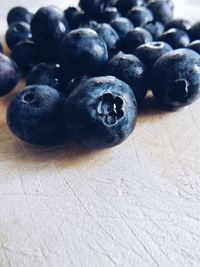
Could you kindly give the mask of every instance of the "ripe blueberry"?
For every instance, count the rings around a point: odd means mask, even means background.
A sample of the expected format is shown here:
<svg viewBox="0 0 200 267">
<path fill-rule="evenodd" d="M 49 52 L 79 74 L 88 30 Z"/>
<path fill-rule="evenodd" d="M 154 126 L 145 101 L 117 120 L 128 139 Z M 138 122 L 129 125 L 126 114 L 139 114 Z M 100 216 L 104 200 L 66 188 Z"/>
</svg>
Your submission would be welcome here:
<svg viewBox="0 0 200 267">
<path fill-rule="evenodd" d="M 7 122 L 10 129 L 18 138 L 29 143 L 39 145 L 53 145 L 60 142 L 64 136 L 63 117 L 63 109 L 64 97 L 56 90 L 50 87 L 42 85 L 33 85 L 27 87 L 16 94 L 10 103 L 7 112 Z"/>
<path fill-rule="evenodd" d="M 1 53 L 0 54 L 0 96 L 2 96 L 8 94 L 17 84 L 19 80 L 20 76 L 19 70 L 15 62 L 5 55 Z"/>
<path fill-rule="evenodd" d="M 164 106 L 170 109 L 176 109 L 192 103 L 199 97 L 200 93 L 200 55 L 193 51 L 189 49 L 177 49 L 166 54 L 159 58 L 155 64 L 152 70 L 152 75 L 151 88 L 156 99 Z"/>
<path fill-rule="evenodd" d="M 133 93 L 130 87 L 125 83 L 112 76 L 107 76 L 103 77 L 98 77 L 89 79 L 75 89 L 66 101 L 64 111 L 66 128 L 72 138 L 82 145 L 93 148 L 105 148 L 114 146 L 119 144 L 129 136 L 133 130 L 135 126 L 137 115 L 137 104 Z"/>
</svg>

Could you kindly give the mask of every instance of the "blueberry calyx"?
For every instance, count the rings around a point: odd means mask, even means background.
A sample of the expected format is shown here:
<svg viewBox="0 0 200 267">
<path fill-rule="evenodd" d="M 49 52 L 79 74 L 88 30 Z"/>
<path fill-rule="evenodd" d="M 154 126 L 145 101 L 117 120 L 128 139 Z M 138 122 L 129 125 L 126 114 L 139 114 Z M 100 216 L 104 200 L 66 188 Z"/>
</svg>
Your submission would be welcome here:
<svg viewBox="0 0 200 267">
<path fill-rule="evenodd" d="M 104 122 L 109 125 L 113 125 L 124 116 L 123 105 L 123 100 L 119 97 L 114 97 L 112 94 L 108 93 L 102 96 L 97 107 L 97 113 L 102 116 L 104 117 Z"/>
<path fill-rule="evenodd" d="M 188 92 L 188 84 L 186 80 L 177 80 L 170 85 L 170 89 L 168 95 L 168 97 L 174 101 L 179 101 L 183 102 L 187 100 Z"/>
<path fill-rule="evenodd" d="M 27 103 L 29 103 L 33 101 L 35 97 L 36 96 L 32 93 L 27 93 L 29 94 L 24 95 L 23 101 Z"/>
</svg>

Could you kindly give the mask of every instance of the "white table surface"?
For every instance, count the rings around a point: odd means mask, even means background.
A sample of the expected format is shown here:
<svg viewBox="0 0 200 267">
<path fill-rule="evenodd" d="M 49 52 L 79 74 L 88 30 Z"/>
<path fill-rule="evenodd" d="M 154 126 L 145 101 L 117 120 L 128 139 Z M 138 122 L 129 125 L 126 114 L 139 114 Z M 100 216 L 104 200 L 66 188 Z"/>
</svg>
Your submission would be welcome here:
<svg viewBox="0 0 200 267">
<path fill-rule="evenodd" d="M 199 140 L 200 116 L 199 102 L 176 113 L 164 114 L 159 112 L 155 115 L 150 111 L 140 115 L 137 127 L 134 134 L 122 145 L 110 150 L 93 153 L 72 145 L 52 150 L 33 147 L 20 142 L 10 134 L 5 123 L 4 106 L 7 102 L 8 98 L 1 100 L 0 112 L 1 116 L 0 147 L 0 267 L 151 267 L 200 267 L 200 144 Z M 17 5 L 24 5 L 35 11 L 40 5 L 56 4 L 62 8 L 71 5 L 74 1 L 33 0 L 35 1 L 7 0 L 7 4 L 0 2 L 1 33 L 5 32 L 6 26 L 5 19 L 7 10 L 11 7 Z M 175 16 L 183 16 L 194 21 L 198 19 L 200 11 L 200 0 L 176 0 Z"/>
</svg>

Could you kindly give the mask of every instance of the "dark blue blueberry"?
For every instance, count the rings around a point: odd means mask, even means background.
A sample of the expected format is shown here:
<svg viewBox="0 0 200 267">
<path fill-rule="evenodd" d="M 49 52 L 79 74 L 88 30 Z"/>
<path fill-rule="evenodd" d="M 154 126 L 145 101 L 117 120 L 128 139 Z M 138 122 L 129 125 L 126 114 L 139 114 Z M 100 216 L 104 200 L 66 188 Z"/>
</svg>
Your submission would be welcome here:
<svg viewBox="0 0 200 267">
<path fill-rule="evenodd" d="M 190 29 L 189 35 L 190 35 L 191 40 L 195 40 L 200 39 L 200 21 L 198 22 L 197 22 L 193 25 L 192 26 Z"/>
<path fill-rule="evenodd" d="M 110 23 L 112 20 L 117 18 L 121 16 L 117 8 L 115 7 L 107 7 L 101 14 L 101 21 L 103 22 Z"/>
<path fill-rule="evenodd" d="M 143 44 L 149 42 L 153 41 L 153 39 L 150 33 L 146 30 L 142 28 L 138 27 L 128 32 L 124 39 L 123 38 L 119 45 L 120 49 L 125 53 L 134 53 L 135 50 L 138 46 Z"/>
<path fill-rule="evenodd" d="M 41 59 L 38 52 L 36 45 L 31 41 L 24 41 L 17 44 L 12 51 L 11 56 L 11 57 L 17 64 L 20 70 L 23 74 L 27 74 L 32 68 L 40 62 L 41 62 Z"/>
<path fill-rule="evenodd" d="M 160 21 L 161 23 L 165 24 L 170 21 L 173 17 L 173 6 L 171 1 L 161 0 L 152 0 L 148 2 L 147 7 L 148 8 L 150 9 L 154 16 L 154 18 L 156 21 Z"/>
<path fill-rule="evenodd" d="M 166 24 L 165 26 L 165 30 L 168 30 L 172 28 L 176 28 L 184 31 L 187 32 L 190 30 L 191 26 L 191 22 L 185 19 L 178 18 L 174 18 L 176 19 L 173 19 Z"/>
<path fill-rule="evenodd" d="M 71 94 L 73 90 L 74 91 L 80 84 L 82 84 L 86 81 L 92 77 L 85 75 L 81 75 L 83 76 L 78 76 L 71 79 L 67 81 L 66 86 L 64 87 L 66 87 L 65 91 L 65 95 L 67 95 L 67 96 Z"/>
<path fill-rule="evenodd" d="M 7 21 L 8 25 L 11 25 L 13 23 L 20 22 L 24 22 L 30 24 L 33 14 L 26 9 L 26 8 L 19 6 L 12 8 L 9 12 L 7 16 Z"/>
<path fill-rule="evenodd" d="M 192 103 L 200 96 L 200 74 L 199 76 L 200 68 L 200 55 L 193 51 L 189 49 L 177 49 L 166 54 L 159 58 L 155 64 L 152 70 L 152 78 L 151 87 L 154 95 L 157 100 L 165 107 L 171 109 L 176 109 Z"/>
<path fill-rule="evenodd" d="M 40 48 L 41 52 L 48 56 L 52 58 L 57 55 L 57 50 L 61 42 L 65 36 L 69 31 L 69 26 L 67 21 L 64 16 L 64 13 L 58 9 L 54 7 L 50 6 L 51 7 L 43 7 L 39 9 L 33 17 L 32 21 L 31 22 L 31 29 L 33 37 L 33 39 L 37 46 Z"/>
<path fill-rule="evenodd" d="M 65 18 L 67 19 L 67 20 L 71 29 L 75 29 L 79 27 L 79 26 L 83 21 L 85 19 L 85 15 L 84 15 L 83 11 L 82 11 L 79 9 L 75 7 L 70 7 L 68 8 L 64 11 Z"/>
<path fill-rule="evenodd" d="M 31 72 L 28 75 L 26 79 L 26 86 L 36 84 L 42 85 L 41 84 L 49 86 L 59 90 L 62 90 L 62 78 L 61 69 L 59 64 L 51 64 L 41 63 L 32 68 Z"/>
<path fill-rule="evenodd" d="M 85 12 L 86 16 L 90 18 L 94 18 L 96 19 L 101 17 L 101 13 L 105 10 L 106 7 L 108 7 L 112 6 L 112 1 L 106 0 L 80 0 L 79 3 L 79 5 L 84 12 Z"/>
<path fill-rule="evenodd" d="M 153 38 L 153 40 L 157 40 L 164 32 L 164 27 L 162 23 L 157 21 L 153 21 L 148 23 L 144 25 L 143 24 L 143 28 L 150 32 Z"/>
<path fill-rule="evenodd" d="M 3 47 L 1 43 L 0 44 L 0 53 L 3 53 Z"/>
<path fill-rule="evenodd" d="M 128 12 L 127 16 L 132 22 L 135 27 L 137 27 L 145 25 L 145 24 L 153 21 L 153 15 L 151 11 L 145 7 L 134 7 Z"/>
<path fill-rule="evenodd" d="M 144 44 L 136 48 L 135 53 L 136 56 L 142 61 L 149 73 L 150 73 L 151 70 L 155 62 L 163 55 L 173 50 L 171 46 L 166 43 L 162 42 L 150 42 L 145 44 Z"/>
<path fill-rule="evenodd" d="M 15 62 L 5 55 L 1 53 L 0 54 L 0 96 L 2 96 L 8 94 L 17 84 L 19 80 L 20 76 L 19 70 Z"/>
<path fill-rule="evenodd" d="M 128 32 L 134 28 L 134 26 L 131 21 L 127 18 L 123 17 L 118 17 L 120 18 L 117 18 L 111 21 L 110 25 L 113 27 L 118 34 L 121 39 L 125 37 Z"/>
<path fill-rule="evenodd" d="M 145 67 L 141 61 L 140 60 L 140 59 L 133 55 L 129 54 L 119 54 L 109 61 L 106 68 L 106 74 L 108 75 L 112 75 L 125 82 L 131 87 L 135 95 L 137 102 L 139 103 L 143 100 L 146 95 L 147 91 L 147 73 Z"/>
<path fill-rule="evenodd" d="M 108 50 L 115 49 L 116 49 L 117 42 L 119 41 L 119 36 L 115 30 L 108 24 L 106 23 L 101 23 L 103 24 L 98 24 L 98 25 L 95 29 L 95 30 L 98 34 L 100 38 L 102 38 L 105 42 L 107 46 Z"/>
<path fill-rule="evenodd" d="M 32 37 L 30 26 L 29 24 L 22 22 L 17 22 L 10 25 L 8 30 L 7 30 L 5 38 L 6 38 L 6 42 L 9 48 L 12 49 L 16 46 L 19 42 L 27 40 L 30 40 Z"/>
<path fill-rule="evenodd" d="M 138 6 L 142 6 L 144 4 L 144 0 L 118 0 L 115 6 L 116 6 L 121 13 L 121 14 L 125 16 L 131 8 Z"/>
<path fill-rule="evenodd" d="M 94 29 L 95 30 L 98 26 L 98 22 L 96 20 L 92 19 L 84 19 L 80 25 L 79 28 L 84 28 L 82 27 L 87 28 Z"/>
<path fill-rule="evenodd" d="M 76 88 L 67 99 L 65 105 L 65 112 L 64 110 L 66 128 L 72 138 L 81 144 L 87 147 L 98 149 L 111 147 L 119 144 L 129 136 L 133 130 L 135 126 L 137 115 L 137 104 L 133 93 L 130 87 L 125 83 L 112 76 L 107 76 L 103 77 L 97 77 L 88 80 Z"/>
<path fill-rule="evenodd" d="M 108 59 L 108 53 L 106 45 L 104 41 L 100 39 L 98 35 L 94 30 L 87 28 L 80 29 L 74 30 L 67 34 L 60 46 L 59 60 L 64 73 L 69 77 L 67 78 L 73 78 L 74 76 L 98 74 L 102 70 L 106 63 Z"/>
<path fill-rule="evenodd" d="M 200 53 L 200 40 L 195 40 L 197 41 L 193 41 L 193 42 L 189 44 L 187 48 L 191 49 L 198 53 L 199 55 Z"/>
<path fill-rule="evenodd" d="M 115 49 L 113 49 L 109 50 L 109 56 L 108 54 L 109 61 L 113 58 L 118 55 L 125 54 L 117 48 Z"/>
<path fill-rule="evenodd" d="M 59 143 L 63 139 L 64 135 L 63 110 L 64 98 L 57 90 L 47 86 L 37 85 L 33 85 L 27 87 L 16 94 L 10 103 L 7 112 L 7 122 L 10 129 L 18 138 L 29 143 L 39 145 L 53 145 Z"/>
<path fill-rule="evenodd" d="M 158 40 L 161 41 L 165 42 L 169 44 L 175 49 L 187 47 L 190 42 L 190 39 L 187 33 L 184 31 L 177 29 L 173 28 L 163 33 L 164 34 L 160 36 Z"/>
</svg>

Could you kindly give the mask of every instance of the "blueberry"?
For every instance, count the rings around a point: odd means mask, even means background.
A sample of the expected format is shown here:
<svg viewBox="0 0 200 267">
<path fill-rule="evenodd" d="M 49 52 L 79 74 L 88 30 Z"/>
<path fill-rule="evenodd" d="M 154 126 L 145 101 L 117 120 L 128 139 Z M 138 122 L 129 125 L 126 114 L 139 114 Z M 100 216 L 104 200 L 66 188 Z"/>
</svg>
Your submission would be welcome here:
<svg viewBox="0 0 200 267">
<path fill-rule="evenodd" d="M 79 9 L 75 7 L 71 7 L 67 8 L 64 12 L 65 17 L 67 20 L 71 29 L 75 29 L 79 27 L 79 26 L 82 22 L 84 20 L 84 16 L 85 17 L 83 12 Z"/>
<path fill-rule="evenodd" d="M 165 26 L 165 30 L 168 30 L 172 28 L 176 28 L 184 31 L 187 32 L 190 30 L 191 26 L 191 22 L 185 19 L 182 19 L 176 18 L 174 19 L 173 19 L 166 24 Z"/>
<path fill-rule="evenodd" d="M 145 43 L 153 41 L 153 39 L 150 33 L 146 30 L 142 28 L 138 27 L 128 32 L 124 39 L 123 38 L 119 45 L 120 49 L 125 53 L 134 53 L 135 49 L 140 45 Z"/>
<path fill-rule="evenodd" d="M 114 19 L 119 18 L 121 16 L 117 8 L 115 7 L 107 7 L 101 14 L 101 21 L 104 22 L 109 23 Z"/>
<path fill-rule="evenodd" d="M 161 41 L 165 42 L 169 44 L 175 49 L 187 47 L 187 46 L 190 42 L 190 39 L 187 33 L 184 31 L 177 29 L 173 28 L 163 33 L 164 34 L 160 36 L 158 40 Z"/>
<path fill-rule="evenodd" d="M 40 84 L 47 85 L 56 89 L 61 90 L 62 90 L 62 76 L 60 66 L 59 64 L 47 64 L 43 62 L 35 66 L 28 75 L 26 79 L 26 85 Z"/>
<path fill-rule="evenodd" d="M 37 50 L 37 48 L 35 44 L 31 41 L 24 41 L 17 44 L 12 51 L 11 56 L 11 57 L 17 64 L 20 70 L 23 74 L 27 74 L 34 66 L 40 62 L 41 62 L 41 59 Z"/>
<path fill-rule="evenodd" d="M 98 25 L 95 29 L 95 30 L 98 34 L 100 38 L 102 38 L 105 42 L 109 51 L 111 49 L 116 49 L 116 45 L 119 40 L 119 36 L 115 30 L 108 24 L 106 23 L 101 23 L 103 24 L 98 24 Z"/>
<path fill-rule="evenodd" d="M 0 53 L 3 53 L 3 47 L 1 43 L 0 44 Z"/>
<path fill-rule="evenodd" d="M 59 143 L 62 139 L 64 135 L 63 111 L 64 97 L 56 90 L 50 87 L 42 85 L 33 85 L 27 87 L 16 94 L 10 103 L 7 112 L 7 122 L 10 129 L 18 138 L 29 143 L 39 145 L 53 145 Z"/>
<path fill-rule="evenodd" d="M 63 12 L 62 12 L 58 9 L 54 7 L 50 6 L 51 7 L 43 7 L 39 9 L 33 17 L 32 21 L 31 22 L 31 29 L 34 41 L 44 54 L 48 56 L 53 57 L 57 54 L 57 50 L 61 42 L 65 36 L 69 31 L 69 26 L 67 21 L 64 16 Z"/>
<path fill-rule="evenodd" d="M 196 22 L 195 24 L 191 26 L 189 34 L 191 38 L 191 40 L 195 40 L 200 39 L 200 22 Z"/>
<path fill-rule="evenodd" d="M 200 40 L 195 40 L 197 41 L 193 41 L 193 42 L 189 44 L 187 48 L 191 49 L 198 53 L 199 55 L 200 53 Z"/>
<path fill-rule="evenodd" d="M 160 21 L 161 23 L 165 24 L 170 21 L 173 17 L 173 6 L 171 2 L 172 1 L 160 0 L 152 0 L 148 2 L 147 7 L 148 8 L 151 10 L 154 16 L 154 18 L 156 21 Z"/>
<path fill-rule="evenodd" d="M 143 24 L 143 28 L 150 32 L 153 38 L 153 40 L 157 40 L 164 32 L 164 27 L 162 23 L 157 21 L 153 21 L 148 23 L 144 25 Z"/>
<path fill-rule="evenodd" d="M 73 92 L 71 91 L 74 91 L 78 86 L 86 81 L 91 78 L 90 76 L 86 75 L 81 75 L 83 76 L 78 76 L 74 77 L 71 79 L 67 81 L 66 86 L 65 94 L 68 96 Z"/>
<path fill-rule="evenodd" d="M 134 26 L 131 21 L 127 18 L 123 17 L 118 17 L 120 18 L 117 18 L 111 21 L 110 25 L 113 27 L 118 34 L 121 39 L 125 37 L 128 32 L 134 28 Z"/>
<path fill-rule="evenodd" d="M 9 28 L 6 33 L 6 42 L 9 48 L 12 49 L 17 45 L 17 43 L 21 42 L 22 41 L 29 40 L 33 37 L 32 36 L 30 28 L 30 25 L 26 23 L 22 22 L 17 22 L 10 25 Z"/>
<path fill-rule="evenodd" d="M 131 87 L 135 95 L 137 102 L 139 103 L 143 100 L 146 95 L 147 91 L 147 75 L 145 67 L 141 61 L 140 60 L 140 59 L 133 55 L 129 54 L 119 54 L 109 61 L 106 68 L 106 74 L 108 75 L 112 75 L 125 82 Z"/>
<path fill-rule="evenodd" d="M 112 1 L 104 0 L 80 0 L 79 3 L 79 5 L 81 8 L 89 18 L 100 18 L 101 14 L 105 9 L 107 7 L 112 6 Z"/>
<path fill-rule="evenodd" d="M 2 96 L 8 94 L 17 84 L 19 80 L 20 76 L 19 70 L 15 62 L 5 55 L 1 53 L 0 54 L 0 96 Z"/>
<path fill-rule="evenodd" d="M 24 22 L 30 24 L 33 14 L 29 12 L 26 8 L 19 6 L 12 8 L 9 12 L 7 16 L 7 21 L 8 25 L 11 25 L 13 23 L 20 22 Z"/>
<path fill-rule="evenodd" d="M 144 44 L 136 48 L 135 53 L 135 54 L 143 63 L 147 69 L 150 74 L 150 72 L 155 62 L 163 55 L 173 50 L 171 46 L 166 43 L 162 42 L 151 42 Z"/>
<path fill-rule="evenodd" d="M 116 6 L 121 13 L 121 14 L 125 16 L 131 8 L 138 6 L 142 6 L 144 4 L 144 0 L 118 0 L 116 4 Z"/>
<path fill-rule="evenodd" d="M 127 15 L 130 20 L 132 21 L 133 25 L 137 27 L 142 26 L 149 22 L 151 22 L 153 21 L 153 17 L 152 12 L 148 9 L 144 7 L 134 7 L 129 11 Z"/>
<path fill-rule="evenodd" d="M 103 77 L 97 77 L 88 80 L 76 88 L 66 100 L 64 111 L 66 129 L 74 140 L 83 145 L 92 148 L 98 149 L 111 147 L 119 144 L 129 136 L 133 130 L 135 126 L 137 115 L 137 104 L 133 93 L 130 87 L 125 83 L 112 76 L 107 76 Z"/>
<path fill-rule="evenodd" d="M 87 28 L 94 29 L 95 30 L 98 26 L 98 22 L 96 20 L 92 19 L 87 19 L 85 18 L 81 23 L 79 26 L 79 28 L 84 28 L 82 27 Z"/>
<path fill-rule="evenodd" d="M 105 65 L 108 59 L 108 53 L 106 45 L 104 41 L 100 39 L 98 35 L 94 30 L 86 28 L 74 30 L 67 34 L 62 43 L 61 42 L 59 57 L 61 66 L 65 74 L 69 78 L 73 78 L 74 76 L 98 74 L 102 69 Z"/>
<path fill-rule="evenodd" d="M 152 70 L 152 78 L 151 87 L 154 95 L 157 100 L 165 107 L 171 109 L 176 109 L 192 103 L 199 97 L 200 93 L 200 74 L 199 76 L 200 68 L 200 55 L 193 51 L 189 49 L 177 49 L 166 54 L 159 58 L 155 64 Z"/>
</svg>

